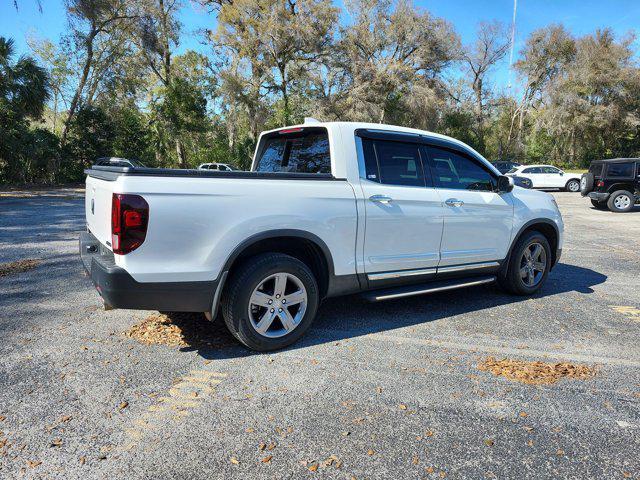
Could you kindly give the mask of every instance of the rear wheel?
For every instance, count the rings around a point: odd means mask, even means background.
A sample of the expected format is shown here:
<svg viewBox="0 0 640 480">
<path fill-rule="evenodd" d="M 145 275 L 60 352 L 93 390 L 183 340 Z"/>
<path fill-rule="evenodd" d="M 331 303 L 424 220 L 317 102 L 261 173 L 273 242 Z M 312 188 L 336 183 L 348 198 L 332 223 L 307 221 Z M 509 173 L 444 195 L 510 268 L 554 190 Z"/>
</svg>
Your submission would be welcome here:
<svg viewBox="0 0 640 480">
<path fill-rule="evenodd" d="M 225 323 L 232 334 L 244 345 L 251 349 L 259 351 L 268 351 L 283 348 L 298 340 L 310 326 L 316 314 L 319 301 L 319 292 L 317 282 L 308 266 L 299 260 L 288 255 L 277 253 L 269 253 L 255 256 L 241 264 L 232 275 L 222 301 L 222 310 Z"/>
<path fill-rule="evenodd" d="M 579 192 L 581 187 L 580 182 L 576 179 L 572 179 L 567 182 L 567 183 L 564 190 L 574 193 Z"/>
<path fill-rule="evenodd" d="M 605 210 L 608 208 L 606 202 L 602 202 L 592 199 L 591 200 L 592 206 L 600 210 Z"/>
<path fill-rule="evenodd" d="M 634 196 L 631 192 L 627 191 L 620 190 L 613 193 L 609 198 L 607 204 L 608 208 L 613 212 L 621 213 L 631 211 L 633 208 L 635 200 Z"/>
<path fill-rule="evenodd" d="M 509 292 L 519 295 L 528 295 L 532 294 L 541 288 L 545 281 L 552 263 L 551 249 L 545 236 L 537 231 L 531 231 L 524 234 L 517 242 L 513 249 L 506 272 L 498 278 L 500 285 Z"/>
</svg>

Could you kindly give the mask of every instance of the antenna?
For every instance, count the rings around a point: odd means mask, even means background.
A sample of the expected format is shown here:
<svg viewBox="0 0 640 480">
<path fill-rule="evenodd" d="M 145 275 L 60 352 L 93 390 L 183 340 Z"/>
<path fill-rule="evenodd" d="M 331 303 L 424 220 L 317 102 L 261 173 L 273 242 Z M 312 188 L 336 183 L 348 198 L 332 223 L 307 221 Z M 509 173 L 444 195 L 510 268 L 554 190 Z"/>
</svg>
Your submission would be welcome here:
<svg viewBox="0 0 640 480">
<path fill-rule="evenodd" d="M 517 0 L 514 0 L 513 13 L 511 29 L 510 49 L 509 62 L 508 83 L 507 88 L 511 89 L 511 81 L 513 61 L 514 46 L 515 42 L 516 24 Z"/>
</svg>

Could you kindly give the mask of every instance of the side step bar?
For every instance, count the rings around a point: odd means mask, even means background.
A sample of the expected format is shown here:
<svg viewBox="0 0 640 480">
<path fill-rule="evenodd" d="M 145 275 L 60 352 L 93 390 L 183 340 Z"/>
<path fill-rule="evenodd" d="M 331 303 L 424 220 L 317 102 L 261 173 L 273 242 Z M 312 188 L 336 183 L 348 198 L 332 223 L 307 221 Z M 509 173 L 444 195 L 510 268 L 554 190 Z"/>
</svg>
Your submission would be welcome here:
<svg viewBox="0 0 640 480">
<path fill-rule="evenodd" d="M 366 300 L 374 302 L 402 298 L 412 296 L 463 288 L 492 283 L 496 280 L 496 276 L 485 276 L 481 277 L 476 277 L 472 279 L 462 279 L 439 281 L 415 285 L 374 290 L 361 294 Z"/>
</svg>

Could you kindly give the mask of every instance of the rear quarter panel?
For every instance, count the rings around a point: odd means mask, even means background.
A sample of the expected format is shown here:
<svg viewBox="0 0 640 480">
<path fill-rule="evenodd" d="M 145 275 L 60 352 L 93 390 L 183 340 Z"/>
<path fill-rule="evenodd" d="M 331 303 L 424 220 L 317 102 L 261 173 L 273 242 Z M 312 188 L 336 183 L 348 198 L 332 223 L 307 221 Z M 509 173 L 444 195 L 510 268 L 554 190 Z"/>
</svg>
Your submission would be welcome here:
<svg viewBox="0 0 640 480">
<path fill-rule="evenodd" d="M 141 195 L 147 200 L 150 209 L 148 230 L 145 242 L 136 250 L 124 256 L 116 255 L 116 263 L 128 271 L 139 282 L 201 281 L 216 279 L 229 256 L 238 245 L 251 236 L 271 230 L 294 229 L 312 233 L 324 241 L 333 257 L 335 275 L 355 274 L 355 250 L 357 223 L 357 214 L 353 189 L 347 181 L 331 180 L 295 180 L 147 177 L 126 176 L 119 179 L 123 192 Z"/>
</svg>

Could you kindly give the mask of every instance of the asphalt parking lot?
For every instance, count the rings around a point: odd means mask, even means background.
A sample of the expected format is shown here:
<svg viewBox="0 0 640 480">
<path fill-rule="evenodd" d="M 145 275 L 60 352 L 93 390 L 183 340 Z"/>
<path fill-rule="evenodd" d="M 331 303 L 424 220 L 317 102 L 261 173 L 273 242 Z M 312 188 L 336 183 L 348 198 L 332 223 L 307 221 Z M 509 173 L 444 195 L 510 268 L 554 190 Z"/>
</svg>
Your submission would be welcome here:
<svg viewBox="0 0 640 480">
<path fill-rule="evenodd" d="M 193 317 L 175 317 L 185 337 L 186 346 L 146 345 L 123 334 L 151 312 L 104 311 L 77 257 L 77 238 L 84 225 L 83 201 L 75 192 L 54 196 L 0 196 L 0 263 L 34 258 L 42 263 L 26 272 L 0 275 L 0 478 L 185 478 L 380 479 L 403 478 L 640 478 L 640 210 L 625 215 L 596 210 L 578 194 L 555 193 L 567 226 L 564 255 L 542 291 L 533 298 L 510 297 L 492 286 L 371 305 L 355 297 L 335 299 L 322 305 L 318 319 L 301 343 L 281 352 L 255 355 L 236 344 L 223 328 Z M 565 362 L 596 367 L 596 375 L 586 379 L 562 379 L 551 385 L 525 385 L 477 368 L 488 356 L 530 361 Z"/>
</svg>

